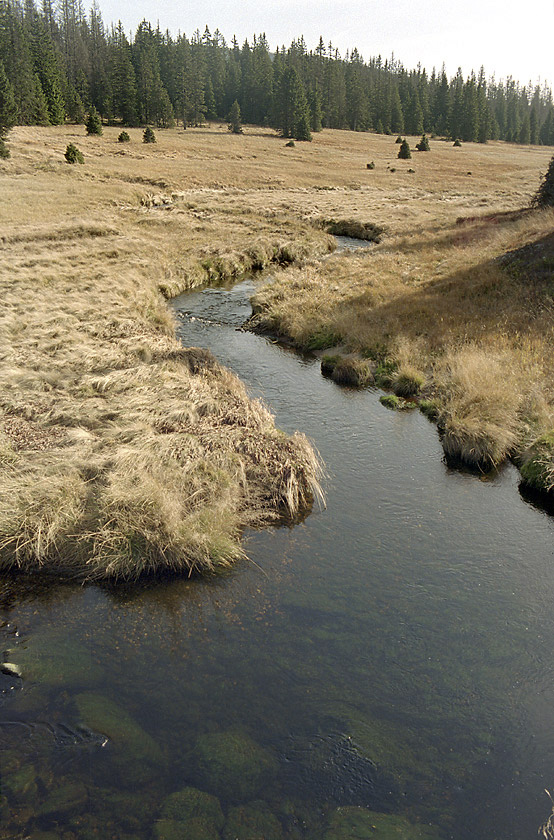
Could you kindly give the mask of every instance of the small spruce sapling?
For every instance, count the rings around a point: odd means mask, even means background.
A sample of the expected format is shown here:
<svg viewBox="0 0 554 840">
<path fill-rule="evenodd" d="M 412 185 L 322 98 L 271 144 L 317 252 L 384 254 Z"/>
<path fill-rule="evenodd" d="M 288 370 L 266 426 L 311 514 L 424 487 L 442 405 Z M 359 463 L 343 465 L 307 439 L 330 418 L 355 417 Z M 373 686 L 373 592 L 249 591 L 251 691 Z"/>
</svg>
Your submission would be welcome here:
<svg viewBox="0 0 554 840">
<path fill-rule="evenodd" d="M 398 154 L 398 159 L 411 159 L 411 152 L 410 147 L 406 139 L 404 139 L 401 144 Z"/>
<path fill-rule="evenodd" d="M 84 164 L 84 157 L 81 151 L 71 142 L 66 148 L 64 156 L 67 162 L 71 164 L 77 163 Z"/>
<path fill-rule="evenodd" d="M 102 135 L 103 131 L 100 116 L 93 105 L 90 111 L 86 118 L 85 124 L 87 135 Z"/>
<path fill-rule="evenodd" d="M 233 133 L 238 134 L 242 134 L 243 130 L 241 122 L 241 118 L 240 107 L 238 102 L 236 98 L 231 107 L 228 117 L 228 129 Z"/>
<path fill-rule="evenodd" d="M 456 138 L 453 144 L 454 147 L 461 147 L 462 145 L 461 140 L 458 138 Z"/>
<path fill-rule="evenodd" d="M 427 134 L 423 134 L 419 143 L 415 145 L 418 151 L 430 151 L 430 146 L 429 141 L 426 135 Z"/>
<path fill-rule="evenodd" d="M 153 130 L 150 126 L 147 126 L 143 134 L 143 143 L 156 143 L 156 138 L 155 134 Z"/>
<path fill-rule="evenodd" d="M 125 143 L 130 142 L 130 136 L 127 131 L 123 131 L 119 134 L 118 138 L 118 142 L 121 143 Z"/>
</svg>

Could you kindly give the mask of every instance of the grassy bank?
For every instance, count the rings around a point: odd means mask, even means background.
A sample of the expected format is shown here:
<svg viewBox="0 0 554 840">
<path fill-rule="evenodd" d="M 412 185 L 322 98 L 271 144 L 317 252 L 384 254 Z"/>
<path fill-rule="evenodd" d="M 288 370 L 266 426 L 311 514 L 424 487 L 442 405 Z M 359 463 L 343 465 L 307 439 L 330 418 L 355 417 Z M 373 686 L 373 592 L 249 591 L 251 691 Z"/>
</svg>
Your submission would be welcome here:
<svg viewBox="0 0 554 840">
<path fill-rule="evenodd" d="M 121 155 L 115 128 L 100 138 L 73 137 L 80 128 L 16 129 L 10 137 L 12 158 L 1 167 L 0 280 L 2 287 L 0 401 L 0 566 L 61 571 L 92 577 L 136 575 L 155 571 L 204 571 L 228 564 L 240 554 L 240 530 L 246 525 L 259 525 L 306 510 L 317 491 L 318 460 L 302 435 L 287 437 L 277 430 L 267 408 L 248 397 L 241 383 L 206 352 L 182 348 L 174 337 L 174 324 L 163 297 L 205 281 L 220 282 L 273 262 L 284 264 L 328 249 L 327 237 L 280 212 L 254 216 L 244 202 L 236 202 L 233 184 L 197 188 L 196 178 L 183 171 L 192 156 L 195 171 L 206 168 L 202 148 L 211 160 L 227 134 L 210 138 L 198 133 L 186 151 L 177 132 L 165 134 L 156 147 L 143 147 L 133 132 L 132 147 Z M 85 154 L 84 166 L 70 166 L 63 160 L 63 149 L 73 139 Z"/>
<path fill-rule="evenodd" d="M 511 456 L 521 468 L 523 479 L 538 489 L 553 490 L 554 462 L 552 443 L 554 380 L 551 362 L 554 346 L 552 310 L 554 295 L 554 213 L 526 209 L 551 156 L 552 149 L 526 149 L 498 144 L 463 148 L 463 165 L 452 147 L 435 140 L 430 153 L 419 155 L 404 172 L 396 161 L 394 174 L 382 164 L 390 185 L 387 195 L 382 194 L 382 180 L 358 207 L 360 219 L 385 227 L 383 241 L 369 250 L 337 254 L 326 260 L 288 269 L 255 296 L 253 328 L 283 335 L 300 348 L 323 350 L 322 370 L 342 384 L 375 384 L 392 389 L 399 398 L 415 398 L 438 423 L 444 450 L 449 459 L 486 471 Z M 339 202 L 335 212 L 348 212 L 345 202 Z"/>
<path fill-rule="evenodd" d="M 393 387 L 403 399 L 414 393 L 438 414 L 447 453 L 486 467 L 513 453 L 544 486 L 552 429 L 551 212 L 512 213 L 528 203 L 552 150 L 494 144 L 457 148 L 439 141 L 407 163 L 397 160 L 394 138 L 329 130 L 291 149 L 271 131 L 247 127 L 244 136 L 231 135 L 224 126 L 158 132 L 156 145 L 142 145 L 142 130 L 130 130 L 131 143 L 117 144 L 118 127 L 106 128 L 102 137 L 86 137 L 82 126 L 16 129 L 10 133 L 11 160 L 1 162 L 0 274 L 3 306 L 0 315 L 0 561 L 3 567 L 65 569 L 81 575 L 131 575 L 159 569 L 201 570 L 228 563 L 240 552 L 239 535 L 243 525 L 264 523 L 309 505 L 317 482 L 317 461 L 304 438 L 282 436 L 265 407 L 249 399 L 240 383 L 207 354 L 180 348 L 164 298 L 203 282 L 218 283 L 273 265 L 285 267 L 256 300 L 260 325 L 287 335 L 299 346 L 317 349 L 341 342 L 337 377 L 362 384 L 374 380 Z M 327 256 L 334 245 L 325 231 L 331 221 L 380 234 L 381 242 L 365 252 Z M 63 152 L 70 141 L 84 152 L 84 165 L 67 165 Z"/>
</svg>

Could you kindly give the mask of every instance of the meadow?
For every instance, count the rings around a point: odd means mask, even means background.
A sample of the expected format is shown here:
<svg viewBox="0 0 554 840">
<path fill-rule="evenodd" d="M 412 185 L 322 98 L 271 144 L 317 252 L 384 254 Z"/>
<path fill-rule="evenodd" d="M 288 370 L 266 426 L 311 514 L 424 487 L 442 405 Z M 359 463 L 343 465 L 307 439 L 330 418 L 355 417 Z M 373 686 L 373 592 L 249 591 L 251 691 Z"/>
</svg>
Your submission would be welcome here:
<svg viewBox="0 0 554 840">
<path fill-rule="evenodd" d="M 142 129 L 129 129 L 131 143 L 118 144 L 118 127 L 105 127 L 102 137 L 86 137 L 84 127 L 16 128 L 9 134 L 10 159 L 0 163 L 0 279 L 3 303 L 0 318 L 0 564 L 5 568 L 61 570 L 77 575 L 129 577 L 160 571 L 206 571 L 231 562 L 240 552 L 240 529 L 298 515 L 317 496 L 320 464 L 303 435 L 287 437 L 277 430 L 268 409 L 249 398 L 240 382 L 206 352 L 180 347 L 165 299 L 199 284 L 229 282 L 250 271 L 272 272 L 272 280 L 255 296 L 256 328 L 278 333 L 302 348 L 318 349 L 369 367 L 370 376 L 386 370 L 388 386 L 434 408 L 447 454 L 486 469 L 512 455 L 547 489 L 554 483 L 548 433 L 553 426 L 552 335 L 553 212 L 526 211 L 553 149 L 492 143 L 453 148 L 451 143 L 432 139 L 430 151 L 400 162 L 394 137 L 329 130 L 291 148 L 271 130 L 248 127 L 239 137 L 216 125 L 156 131 L 157 144 L 142 144 Z M 383 228 L 382 242 L 363 252 L 332 255 L 334 242 L 324 230 L 336 219 L 351 219 Z M 64 150 L 71 141 L 84 153 L 84 165 L 65 163 Z"/>
</svg>

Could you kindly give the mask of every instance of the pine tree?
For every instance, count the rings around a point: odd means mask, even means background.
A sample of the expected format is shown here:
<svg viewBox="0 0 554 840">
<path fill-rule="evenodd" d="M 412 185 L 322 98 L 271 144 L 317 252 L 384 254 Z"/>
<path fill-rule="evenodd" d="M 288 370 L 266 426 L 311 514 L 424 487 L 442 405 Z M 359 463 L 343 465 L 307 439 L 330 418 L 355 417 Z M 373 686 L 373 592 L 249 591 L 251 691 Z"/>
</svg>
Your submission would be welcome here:
<svg viewBox="0 0 554 840">
<path fill-rule="evenodd" d="M 232 105 L 228 116 L 229 130 L 236 134 L 242 134 L 243 132 L 241 121 L 241 116 L 239 103 L 236 99 Z"/>
<path fill-rule="evenodd" d="M 415 145 L 418 151 L 430 151 L 430 146 L 429 141 L 426 135 L 427 134 L 423 134 L 419 143 Z"/>
<path fill-rule="evenodd" d="M 16 124 L 17 110 L 13 89 L 6 74 L 2 63 L 0 61 L 0 158 L 7 158 L 11 155 L 5 145 L 5 141 L 10 130 Z"/>
</svg>

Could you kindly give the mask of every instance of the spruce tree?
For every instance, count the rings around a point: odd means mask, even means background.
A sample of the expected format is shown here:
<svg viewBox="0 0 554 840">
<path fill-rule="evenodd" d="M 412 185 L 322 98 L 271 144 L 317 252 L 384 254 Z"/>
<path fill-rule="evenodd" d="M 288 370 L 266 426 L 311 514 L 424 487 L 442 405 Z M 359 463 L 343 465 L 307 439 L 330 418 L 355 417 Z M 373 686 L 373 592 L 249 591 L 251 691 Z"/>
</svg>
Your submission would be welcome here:
<svg viewBox="0 0 554 840">
<path fill-rule="evenodd" d="M 10 154 L 5 144 L 5 141 L 10 130 L 16 123 L 17 109 L 12 86 L 9 81 L 5 72 L 3 64 L 0 61 L 0 158 L 9 158 Z"/>
<path fill-rule="evenodd" d="M 92 106 L 88 115 L 85 121 L 86 131 L 88 135 L 102 135 L 103 132 L 102 127 L 100 116 L 94 106 Z"/>
<path fill-rule="evenodd" d="M 411 159 L 411 153 L 410 146 L 405 138 L 400 146 L 397 158 L 402 159 Z"/>
<path fill-rule="evenodd" d="M 415 145 L 418 151 L 430 151 L 430 146 L 429 141 L 426 135 L 427 134 L 423 134 L 419 143 Z"/>
<path fill-rule="evenodd" d="M 550 161 L 548 169 L 539 188 L 532 201 L 533 206 L 540 207 L 554 207 L 554 155 Z"/>
<path fill-rule="evenodd" d="M 228 116 L 228 120 L 229 124 L 228 126 L 229 130 L 236 134 L 242 134 L 243 132 L 241 121 L 240 107 L 238 102 L 236 98 L 232 105 Z"/>
</svg>

